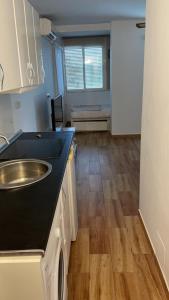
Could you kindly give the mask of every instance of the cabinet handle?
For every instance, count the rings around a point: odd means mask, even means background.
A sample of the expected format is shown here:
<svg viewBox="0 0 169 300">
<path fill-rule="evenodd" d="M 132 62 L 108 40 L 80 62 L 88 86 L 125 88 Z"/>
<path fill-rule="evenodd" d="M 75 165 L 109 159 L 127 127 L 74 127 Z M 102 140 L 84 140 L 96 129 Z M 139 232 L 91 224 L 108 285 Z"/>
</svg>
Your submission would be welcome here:
<svg viewBox="0 0 169 300">
<path fill-rule="evenodd" d="M 2 65 L 0 63 L 1 74 L 2 72 L 1 85 L 1 90 L 3 90 L 4 79 L 5 75 L 4 77 L 4 71 Z"/>
</svg>

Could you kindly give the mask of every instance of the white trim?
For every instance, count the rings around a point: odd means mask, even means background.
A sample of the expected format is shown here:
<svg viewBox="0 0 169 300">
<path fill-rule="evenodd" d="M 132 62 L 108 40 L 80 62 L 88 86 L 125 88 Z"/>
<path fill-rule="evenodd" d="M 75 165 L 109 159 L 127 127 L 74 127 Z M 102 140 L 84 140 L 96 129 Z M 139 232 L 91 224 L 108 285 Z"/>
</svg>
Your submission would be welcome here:
<svg viewBox="0 0 169 300">
<path fill-rule="evenodd" d="M 131 135 L 132 136 L 136 135 L 141 136 L 141 132 L 113 132 L 113 130 L 111 130 L 111 135 L 116 137 L 117 135 L 117 137 L 120 136 L 126 136 L 124 135 L 129 136 Z M 112 116 L 109 117 L 112 119 Z"/>
<path fill-rule="evenodd" d="M 169 286 L 167 282 L 167 280 L 165 276 L 164 272 L 159 261 L 158 257 L 156 255 L 156 251 L 150 236 L 149 232 L 147 228 L 147 226 L 145 222 L 142 214 L 140 209 L 138 210 L 139 212 L 139 214 L 143 223 L 145 231 L 146 231 L 148 237 L 153 250 L 154 254 L 156 258 L 161 272 L 167 288 L 169 292 Z"/>
<path fill-rule="evenodd" d="M 65 93 L 66 95 L 70 93 L 84 93 L 91 92 L 95 92 L 100 91 L 98 92 L 103 91 L 103 92 L 108 91 L 104 88 L 97 88 L 93 89 L 77 89 L 73 90 L 75 89 L 69 90 L 65 89 Z"/>
</svg>

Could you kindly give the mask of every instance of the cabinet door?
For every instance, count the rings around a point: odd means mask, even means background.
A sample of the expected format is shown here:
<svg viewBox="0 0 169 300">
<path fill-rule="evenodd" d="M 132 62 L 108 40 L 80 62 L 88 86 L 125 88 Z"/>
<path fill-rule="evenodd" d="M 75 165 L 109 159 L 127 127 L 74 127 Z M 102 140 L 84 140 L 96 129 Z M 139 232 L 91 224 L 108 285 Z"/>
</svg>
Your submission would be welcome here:
<svg viewBox="0 0 169 300">
<path fill-rule="evenodd" d="M 66 169 L 62 185 L 62 208 L 63 226 L 64 240 L 65 246 L 67 253 L 67 257 L 69 261 L 70 248 L 71 240 L 71 232 L 70 219 L 69 202 L 68 186 L 67 169 L 66 167 Z"/>
<path fill-rule="evenodd" d="M 19 57 L 17 40 L 16 35 L 16 28 L 14 12 L 13 1 L 9 0 L 1 0 L 0 3 L 1 4 L 0 11 L 0 23 L 1 21 L 0 30 L 0 44 L 1 42 L 0 51 L 0 92 L 4 92 L 10 90 L 19 88 L 21 85 L 21 81 L 19 63 Z"/>
<path fill-rule="evenodd" d="M 70 216 L 71 223 L 72 237 L 72 241 L 75 241 L 77 236 L 78 226 L 78 218 L 77 209 L 76 190 L 76 181 L 75 166 L 74 155 L 74 151 L 72 148 L 71 151 L 70 157 L 67 164 L 68 166 L 68 190 L 69 198 Z"/>
<path fill-rule="evenodd" d="M 24 10 L 24 4 L 23 0 L 14 0 L 14 9 L 16 24 L 18 45 L 19 51 L 20 66 L 21 72 L 21 77 L 22 85 L 23 87 L 31 85 L 30 84 L 30 76 L 31 74 L 29 62 L 29 55 L 27 43 L 26 26 L 26 22 Z"/>
<path fill-rule="evenodd" d="M 33 9 L 33 8 L 29 3 L 27 0 L 22 0 L 24 1 L 24 5 L 26 22 L 27 41 L 27 45 L 29 54 L 30 68 L 31 85 L 38 85 L 38 76 L 37 69 L 36 52 L 35 33 L 34 28 Z"/>
<path fill-rule="evenodd" d="M 36 58 L 37 64 L 38 82 L 39 84 L 43 84 L 44 82 L 45 73 L 43 65 L 42 49 L 41 42 L 40 25 L 40 20 L 38 12 L 33 8 L 34 27 L 35 40 L 36 50 Z"/>
</svg>

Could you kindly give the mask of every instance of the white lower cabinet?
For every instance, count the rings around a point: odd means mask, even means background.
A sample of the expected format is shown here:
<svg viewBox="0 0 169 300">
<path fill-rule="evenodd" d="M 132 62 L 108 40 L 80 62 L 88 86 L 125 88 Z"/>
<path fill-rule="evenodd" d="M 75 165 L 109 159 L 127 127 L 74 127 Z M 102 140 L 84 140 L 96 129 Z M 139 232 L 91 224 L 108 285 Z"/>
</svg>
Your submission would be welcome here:
<svg viewBox="0 0 169 300">
<path fill-rule="evenodd" d="M 65 174 L 56 209 L 46 249 L 44 255 L 39 253 L 18 255 L 12 256 L 13 255 L 0 256 L 0 299 L 7 300 L 67 300 L 67 278 L 71 237 L 70 219 L 68 195 L 68 189 L 67 168 Z"/>
<path fill-rule="evenodd" d="M 68 179 L 68 170 L 67 166 L 65 171 L 65 175 L 63 180 L 62 187 L 62 224 L 64 239 L 64 245 L 66 253 L 67 261 L 67 270 L 68 268 L 68 264 L 70 252 L 71 238 L 71 229 L 70 218 L 69 199 Z"/>
<path fill-rule="evenodd" d="M 54 219 L 53 222 L 50 234 L 46 251 L 45 255 L 42 259 L 41 264 L 43 275 L 45 287 L 45 295 L 47 300 L 66 300 L 67 294 L 67 257 L 65 249 L 65 243 L 62 222 L 62 193 L 61 191 L 59 198 Z"/>
</svg>

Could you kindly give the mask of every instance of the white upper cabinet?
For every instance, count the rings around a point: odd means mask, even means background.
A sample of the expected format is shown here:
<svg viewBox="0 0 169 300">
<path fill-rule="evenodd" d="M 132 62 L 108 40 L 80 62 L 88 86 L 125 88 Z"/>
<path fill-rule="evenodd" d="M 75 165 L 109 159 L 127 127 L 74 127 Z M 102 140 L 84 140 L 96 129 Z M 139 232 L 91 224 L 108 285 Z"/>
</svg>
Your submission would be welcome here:
<svg viewBox="0 0 169 300">
<path fill-rule="evenodd" d="M 0 91 L 7 91 L 11 89 L 15 89 L 20 88 L 21 84 L 20 68 L 19 67 L 20 62 L 18 52 L 18 43 L 16 33 L 16 28 L 14 12 L 13 1 L 9 0 L 1 0 L 0 19 L 0 75 Z"/>
<path fill-rule="evenodd" d="M 29 55 L 30 69 L 31 85 L 38 85 L 38 79 L 37 66 L 36 51 L 35 32 L 34 28 L 33 9 L 32 7 L 27 0 L 24 0 L 25 16 L 26 24 L 27 40 L 27 44 Z"/>
<path fill-rule="evenodd" d="M 39 15 L 35 9 L 33 7 L 33 11 L 34 29 L 35 38 L 36 48 L 36 56 L 37 64 L 38 82 L 39 84 L 43 84 L 44 83 L 45 73 L 43 63 L 42 51 L 41 42 L 40 26 L 40 22 Z"/>
<path fill-rule="evenodd" d="M 27 43 L 26 24 L 25 19 L 24 8 L 24 4 L 23 0 L 14 0 L 14 11 L 16 23 L 16 31 L 18 46 L 18 52 L 20 63 L 21 83 L 21 87 L 26 87 L 30 85 L 30 80 L 29 61 L 29 53 Z"/>
<path fill-rule="evenodd" d="M 1 0 L 0 19 L 0 39 L 1 43 L 0 52 L 0 93 L 7 93 L 22 92 L 40 84 L 43 83 L 44 76 L 43 67 L 43 63 L 41 57 L 40 31 L 39 30 L 40 24 L 39 15 L 30 4 L 27 0 Z"/>
</svg>

